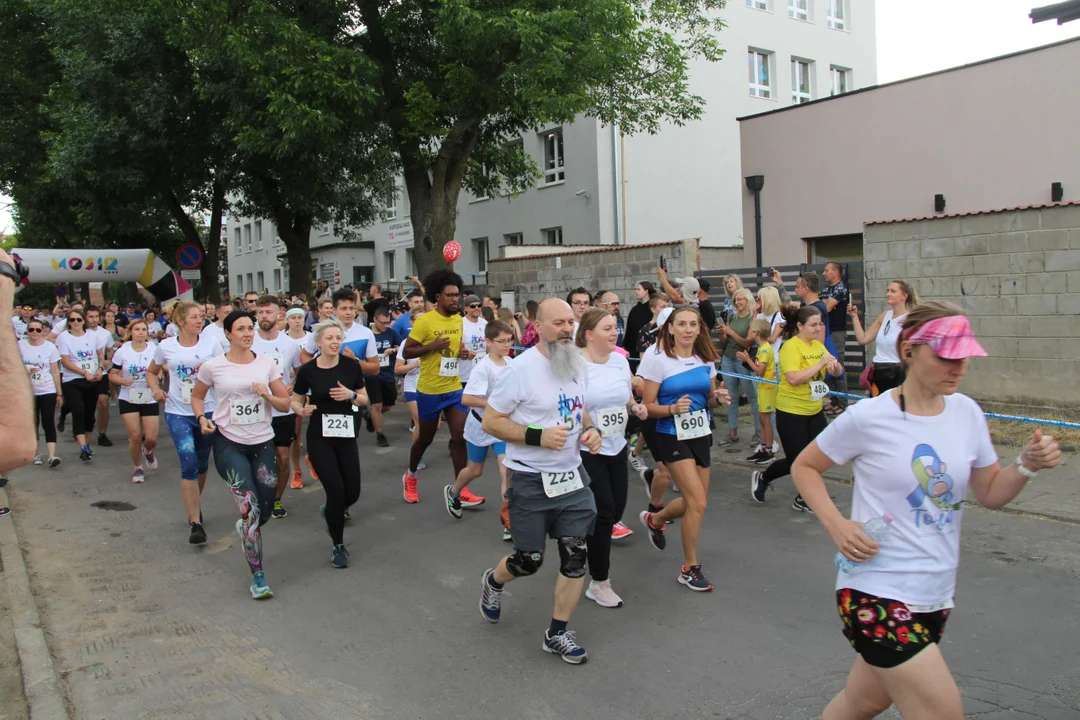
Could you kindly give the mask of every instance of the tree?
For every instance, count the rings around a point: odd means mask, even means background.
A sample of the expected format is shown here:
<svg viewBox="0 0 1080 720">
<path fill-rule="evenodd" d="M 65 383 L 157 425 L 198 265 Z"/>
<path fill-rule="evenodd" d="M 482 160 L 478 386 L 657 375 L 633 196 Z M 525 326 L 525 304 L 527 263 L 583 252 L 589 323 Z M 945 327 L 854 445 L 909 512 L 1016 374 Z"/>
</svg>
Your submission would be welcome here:
<svg viewBox="0 0 1080 720">
<path fill-rule="evenodd" d="M 712 14 L 723 7 L 725 0 L 576 0 L 572 3 L 547 0 L 393 0 L 349 0 L 345 14 L 355 18 L 354 29 L 341 40 L 377 67 L 378 110 L 402 165 L 416 241 L 415 256 L 421 275 L 443 265 L 442 246 L 453 238 L 458 197 L 462 186 L 481 193 L 521 190 L 534 180 L 537 170 L 517 146 L 506 141 L 527 130 L 566 123 L 583 114 L 620 127 L 625 132 L 657 132 L 663 122 L 681 124 L 700 117 L 704 101 L 688 91 L 688 65 L 695 58 L 717 61 L 722 55 L 716 36 L 724 24 Z"/>
</svg>

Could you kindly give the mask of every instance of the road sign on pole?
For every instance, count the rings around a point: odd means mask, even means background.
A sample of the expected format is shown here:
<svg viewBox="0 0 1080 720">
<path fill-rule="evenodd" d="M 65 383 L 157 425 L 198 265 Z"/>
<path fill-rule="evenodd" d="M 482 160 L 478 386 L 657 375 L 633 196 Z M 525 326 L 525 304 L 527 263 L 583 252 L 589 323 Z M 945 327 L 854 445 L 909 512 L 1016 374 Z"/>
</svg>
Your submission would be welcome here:
<svg viewBox="0 0 1080 720">
<path fill-rule="evenodd" d="M 196 270 L 201 266 L 204 257 L 203 250 L 197 245 L 193 243 L 188 243 L 179 247 L 176 254 L 177 261 L 181 268 L 187 270 Z"/>
<path fill-rule="evenodd" d="M 201 275 L 199 270 L 191 270 L 185 269 L 180 271 L 180 276 L 185 280 L 200 280 Z"/>
</svg>

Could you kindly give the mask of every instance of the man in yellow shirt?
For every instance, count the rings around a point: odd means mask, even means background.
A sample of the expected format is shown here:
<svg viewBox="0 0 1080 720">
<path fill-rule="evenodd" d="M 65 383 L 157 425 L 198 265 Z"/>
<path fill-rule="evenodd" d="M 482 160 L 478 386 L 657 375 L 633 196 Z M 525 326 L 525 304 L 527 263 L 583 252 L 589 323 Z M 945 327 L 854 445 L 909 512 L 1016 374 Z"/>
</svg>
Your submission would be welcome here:
<svg viewBox="0 0 1080 720">
<path fill-rule="evenodd" d="M 431 443 L 438 428 L 440 415 L 445 413 L 451 437 L 451 455 L 456 477 L 466 465 L 466 448 L 463 433 L 468 410 L 461 402 L 462 394 L 459 366 L 460 359 L 473 359 L 473 353 L 462 345 L 462 318 L 459 313 L 459 300 L 463 282 L 460 276 L 449 270 L 438 270 L 426 277 L 422 286 L 427 300 L 435 305 L 433 311 L 418 317 L 402 349 L 403 359 L 420 358 L 420 374 L 417 384 L 418 437 L 411 447 L 409 466 L 403 477 L 403 494 L 407 503 L 419 502 L 416 471 L 424 452 Z"/>
</svg>

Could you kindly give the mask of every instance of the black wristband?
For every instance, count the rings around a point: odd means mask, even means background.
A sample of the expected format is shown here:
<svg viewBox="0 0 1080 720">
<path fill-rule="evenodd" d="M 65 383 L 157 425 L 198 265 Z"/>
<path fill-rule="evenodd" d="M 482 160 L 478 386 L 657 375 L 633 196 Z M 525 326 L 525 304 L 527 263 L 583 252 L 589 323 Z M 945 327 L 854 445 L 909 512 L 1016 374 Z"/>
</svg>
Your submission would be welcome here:
<svg viewBox="0 0 1080 720">
<path fill-rule="evenodd" d="M 541 441 L 543 430 L 540 428 L 528 426 L 525 432 L 525 445 L 541 447 Z"/>
</svg>

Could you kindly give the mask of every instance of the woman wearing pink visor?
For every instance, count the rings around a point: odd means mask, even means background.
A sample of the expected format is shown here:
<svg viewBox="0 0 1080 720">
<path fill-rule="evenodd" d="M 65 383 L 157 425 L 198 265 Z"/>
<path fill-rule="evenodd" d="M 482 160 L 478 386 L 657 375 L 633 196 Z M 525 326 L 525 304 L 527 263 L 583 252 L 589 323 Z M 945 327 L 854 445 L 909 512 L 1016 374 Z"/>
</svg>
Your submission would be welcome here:
<svg viewBox="0 0 1080 720">
<path fill-rule="evenodd" d="M 1038 430 L 1013 464 L 1001 468 L 980 406 L 957 390 L 971 357 L 986 356 L 961 309 L 944 302 L 928 302 L 908 312 L 898 344 L 898 353 L 907 373 L 902 386 L 858 403 L 837 419 L 799 455 L 791 471 L 797 487 L 849 562 L 836 576 L 837 603 L 844 633 L 858 655 L 844 688 L 823 711 L 825 720 L 871 719 L 894 703 L 904 719 L 960 720 L 963 716 L 960 693 L 937 645 L 954 602 L 961 524 L 969 488 L 982 507 L 999 508 L 1014 499 L 1037 470 L 1056 466 L 1062 457 L 1056 441 Z M 835 465 L 852 462 L 855 480 L 850 520 L 843 517 L 830 498 L 821 474 Z M 873 520 L 876 527 L 891 530 L 879 545 L 864 530 L 863 524 Z"/>
</svg>

